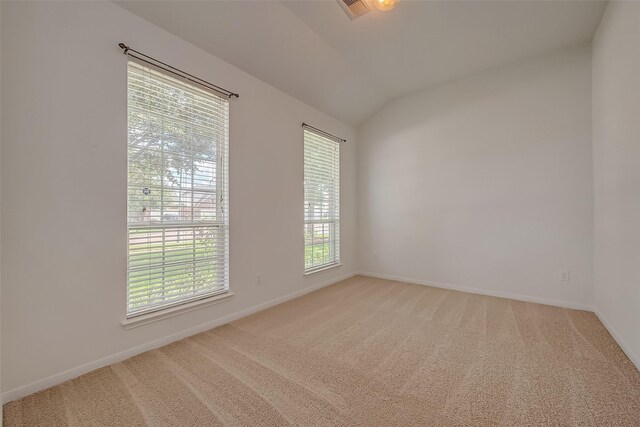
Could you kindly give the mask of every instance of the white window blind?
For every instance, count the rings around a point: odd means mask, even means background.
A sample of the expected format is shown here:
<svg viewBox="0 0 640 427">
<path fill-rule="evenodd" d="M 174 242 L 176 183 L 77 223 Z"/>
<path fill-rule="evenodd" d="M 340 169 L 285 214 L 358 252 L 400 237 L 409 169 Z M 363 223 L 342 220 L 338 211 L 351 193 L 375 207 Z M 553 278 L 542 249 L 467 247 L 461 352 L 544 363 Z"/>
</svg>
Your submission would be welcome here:
<svg viewBox="0 0 640 427">
<path fill-rule="evenodd" d="M 338 143 L 310 130 L 304 129 L 304 200 L 305 272 L 310 272 L 340 263 L 340 180 L 339 176 L 340 162 L 340 148 Z"/>
<path fill-rule="evenodd" d="M 228 291 L 229 255 L 228 184 L 229 105 L 227 100 L 134 62 L 128 62 L 128 260 L 127 315 L 131 317 Z"/>
</svg>

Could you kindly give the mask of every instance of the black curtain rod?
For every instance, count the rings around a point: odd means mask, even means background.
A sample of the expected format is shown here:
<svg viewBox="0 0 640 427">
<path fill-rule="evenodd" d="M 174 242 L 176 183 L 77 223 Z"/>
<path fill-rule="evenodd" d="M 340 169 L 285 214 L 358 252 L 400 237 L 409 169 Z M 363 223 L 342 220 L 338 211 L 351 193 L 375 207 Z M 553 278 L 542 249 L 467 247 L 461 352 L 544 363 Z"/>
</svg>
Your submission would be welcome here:
<svg viewBox="0 0 640 427">
<path fill-rule="evenodd" d="M 236 97 L 234 98 L 239 98 L 239 94 L 227 90 L 179 69 L 135 50 L 123 43 L 119 43 L 119 47 L 122 49 L 124 54 L 130 56 L 155 67 L 159 68 L 206 88 L 214 91 L 229 98 Z"/>
<path fill-rule="evenodd" d="M 338 142 L 347 142 L 347 140 L 341 138 L 322 130 L 312 126 L 304 122 L 302 124 L 303 129 L 304 128 L 308 128 L 318 133 L 331 138 L 337 141 Z"/>
</svg>

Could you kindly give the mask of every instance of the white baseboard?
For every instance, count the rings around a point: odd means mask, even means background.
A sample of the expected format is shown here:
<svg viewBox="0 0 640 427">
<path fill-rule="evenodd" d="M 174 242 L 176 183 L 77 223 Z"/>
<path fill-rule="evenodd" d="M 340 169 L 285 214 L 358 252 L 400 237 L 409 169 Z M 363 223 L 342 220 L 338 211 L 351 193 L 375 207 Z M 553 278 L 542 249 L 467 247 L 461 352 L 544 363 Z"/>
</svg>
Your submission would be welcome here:
<svg viewBox="0 0 640 427">
<path fill-rule="evenodd" d="M 602 314 L 591 306 L 575 303 L 494 291 L 429 281 L 399 276 L 367 272 L 354 272 L 317 285 L 299 290 L 240 311 L 196 326 L 173 334 L 94 361 L 3 393 L 1 397 L 2 404 L 9 402 L 62 383 L 102 367 L 119 362 L 133 356 L 171 343 L 179 340 L 233 321 L 306 294 L 354 276 L 359 275 L 423 285 L 459 291 L 550 305 L 594 312 L 608 331 L 635 366 L 640 370 L 640 359 L 625 343 Z"/>
<path fill-rule="evenodd" d="M 476 294 L 516 300 L 573 309 L 582 310 L 593 312 L 594 308 L 592 306 L 584 304 L 544 298 L 523 295 L 519 294 L 489 290 L 430 281 L 400 276 L 360 271 L 358 274 L 360 275 L 383 279 L 422 285 Z"/>
<path fill-rule="evenodd" d="M 164 346 L 171 343 L 222 325 L 282 303 L 354 276 L 358 273 L 355 272 L 309 287 L 282 296 L 229 315 L 216 319 L 153 341 L 148 342 L 77 367 L 2 393 L 1 398 L 2 404 L 27 396 L 34 393 L 57 385 L 105 366 L 120 362 L 128 358 L 147 351 Z"/>
<path fill-rule="evenodd" d="M 640 357 L 634 353 L 631 349 L 625 342 L 622 338 L 615 330 L 611 324 L 603 315 L 597 308 L 594 312 L 598 318 L 626 355 L 635 366 L 640 372 Z"/>
<path fill-rule="evenodd" d="M 377 278 L 422 285 L 477 294 L 497 297 L 561 307 L 566 308 L 582 310 L 592 312 L 597 316 L 600 321 L 636 368 L 640 371 L 640 357 L 632 351 L 621 336 L 615 330 L 611 324 L 596 307 L 583 304 L 529 296 L 502 292 L 491 291 L 483 289 L 461 286 L 406 277 L 368 272 L 361 271 L 356 274 Z"/>
</svg>

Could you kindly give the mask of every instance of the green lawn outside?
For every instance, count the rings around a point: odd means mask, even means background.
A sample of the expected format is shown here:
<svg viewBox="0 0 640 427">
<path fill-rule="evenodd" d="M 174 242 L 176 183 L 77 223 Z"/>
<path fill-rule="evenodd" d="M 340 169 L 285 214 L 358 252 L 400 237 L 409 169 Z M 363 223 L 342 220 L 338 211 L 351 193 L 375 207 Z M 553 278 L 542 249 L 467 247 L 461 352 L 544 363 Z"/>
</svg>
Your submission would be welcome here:
<svg viewBox="0 0 640 427">
<path fill-rule="evenodd" d="M 215 258 L 217 254 L 215 243 L 212 239 L 189 239 L 179 242 L 168 242 L 164 244 L 164 253 L 162 242 L 146 243 L 130 245 L 129 252 L 129 268 L 133 270 L 129 272 L 129 281 L 134 283 L 130 284 L 128 291 L 129 295 L 129 307 L 130 311 L 150 305 L 162 303 L 177 299 L 184 295 L 193 295 L 210 288 L 210 284 L 216 282 L 218 271 L 218 266 Z M 172 263 L 172 265 L 162 266 L 163 261 Z"/>
<path fill-rule="evenodd" d="M 305 245 L 305 269 L 315 265 L 319 265 L 327 263 L 331 260 L 330 247 L 329 242 L 325 243 L 321 243 L 313 245 Z"/>
</svg>

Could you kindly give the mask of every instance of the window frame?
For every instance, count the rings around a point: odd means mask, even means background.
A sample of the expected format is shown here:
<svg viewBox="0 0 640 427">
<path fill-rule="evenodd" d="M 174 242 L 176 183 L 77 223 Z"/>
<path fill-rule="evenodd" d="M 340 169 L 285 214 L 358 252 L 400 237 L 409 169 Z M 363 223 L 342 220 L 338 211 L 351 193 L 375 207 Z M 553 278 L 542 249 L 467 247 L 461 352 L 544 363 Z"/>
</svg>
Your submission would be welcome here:
<svg viewBox="0 0 640 427">
<path fill-rule="evenodd" d="M 126 86 L 127 94 L 127 185 L 127 219 L 127 265 L 125 317 L 121 324 L 127 329 L 162 319 L 227 300 L 234 295 L 230 290 L 230 260 L 229 173 L 229 159 L 230 137 L 229 125 L 230 115 L 230 102 L 222 97 L 218 93 L 195 86 L 185 78 L 169 74 L 156 66 L 129 58 L 127 62 Z M 222 117 L 227 119 L 222 125 L 225 137 L 222 142 L 215 143 L 215 180 L 216 216 L 215 220 L 169 221 L 165 222 L 161 213 L 161 219 L 154 224 L 150 221 L 130 222 L 130 142 L 130 101 L 129 96 L 130 64 L 149 70 L 153 73 L 159 74 L 161 78 L 173 83 L 177 89 L 187 92 L 203 93 L 207 96 L 214 97 L 226 103 L 225 112 Z M 208 292 L 199 294 L 187 294 L 183 298 L 134 310 L 130 310 L 130 238 L 131 230 L 146 228 L 162 230 L 164 235 L 167 229 L 172 230 L 182 227 L 194 229 L 200 227 L 215 229 L 217 234 L 215 246 L 222 248 L 223 256 L 209 262 L 219 264 L 215 269 L 217 275 L 222 271 L 223 277 L 222 284 L 215 286 Z M 167 189 L 167 183 L 160 182 L 160 188 Z M 195 261 L 183 261 L 179 264 L 191 264 Z M 193 178 L 190 191 L 194 193 Z M 193 211 L 193 197 L 189 208 Z M 186 188 L 179 187 L 178 191 L 183 192 Z M 155 114 L 163 114 L 156 111 Z M 166 268 L 165 263 L 162 268 Z"/>
<path fill-rule="evenodd" d="M 308 276 L 320 272 L 342 266 L 341 257 L 341 149 L 341 145 L 338 141 L 328 137 L 320 132 L 309 128 L 303 127 L 303 221 L 304 225 L 303 244 L 303 276 Z M 307 133 L 311 134 L 315 139 L 321 140 L 325 143 L 335 144 L 334 147 L 337 153 L 336 165 L 335 166 L 336 180 L 329 183 L 334 186 L 337 193 L 334 199 L 336 206 L 336 211 L 332 218 L 322 219 L 308 219 L 307 210 L 307 184 L 306 186 L 307 177 L 305 165 L 307 160 Z M 330 253 L 334 254 L 332 258 L 327 262 L 319 264 L 313 264 L 307 267 L 307 227 L 314 224 L 329 224 L 332 236 L 329 241 Z"/>
</svg>

